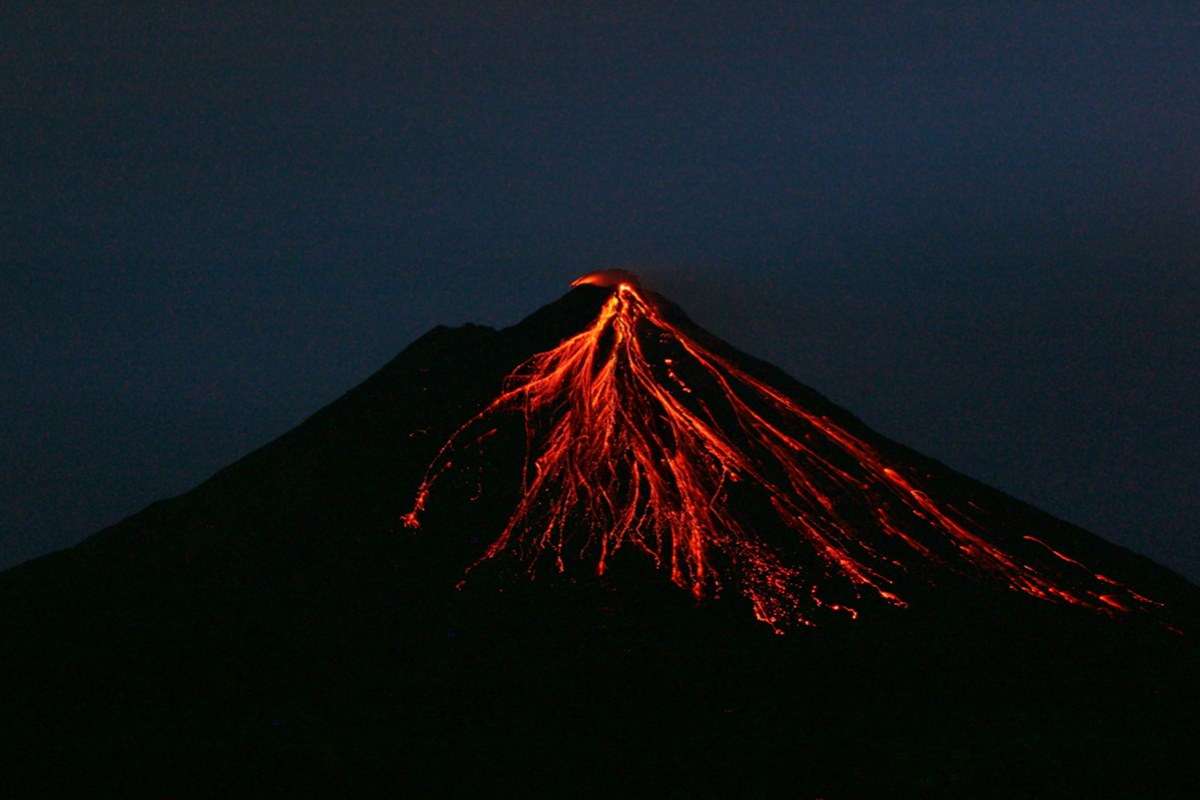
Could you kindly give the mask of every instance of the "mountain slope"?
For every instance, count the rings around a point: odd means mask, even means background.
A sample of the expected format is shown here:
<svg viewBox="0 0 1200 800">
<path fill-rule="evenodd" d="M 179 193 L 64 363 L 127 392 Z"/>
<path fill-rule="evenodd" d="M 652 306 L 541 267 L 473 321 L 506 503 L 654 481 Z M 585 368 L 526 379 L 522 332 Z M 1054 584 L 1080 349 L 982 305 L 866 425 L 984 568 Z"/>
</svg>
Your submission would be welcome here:
<svg viewBox="0 0 1200 800">
<path fill-rule="evenodd" d="M 434 495 L 418 533 L 401 526 L 428 465 L 459 426 L 494 398 L 512 369 L 588 327 L 613 294 L 612 286 L 584 285 L 503 332 L 475 326 L 430 331 L 367 381 L 284 436 L 236 463 L 185 495 L 155 505 L 73 548 L 0 575 L 9 733 L 29 750 L 26 766 L 66 780 L 80 776 L 160 792 L 221 784 L 269 789 L 298 779 L 383 780 L 410 789 L 459 790 L 476 781 L 582 792 L 649 774 L 648 782 L 674 791 L 764 788 L 785 777 L 797 793 L 860 796 L 864 791 L 981 796 L 1105 796 L 1156 785 L 1167 795 L 1196 785 L 1187 752 L 1194 737 L 1196 589 L 1168 571 L 883 439 L 812 390 L 702 332 L 663 299 L 660 312 L 706 348 L 925 477 L 930 497 L 969 497 L 1015 530 L 1036 529 L 1043 540 L 1166 605 L 1164 612 L 1128 617 L 1039 601 L 950 570 L 906 585 L 906 609 L 883 603 L 859 617 L 775 637 L 735 591 L 697 601 L 628 548 L 602 577 L 587 569 L 543 570 L 530 582 L 521 559 L 497 559 L 454 588 L 509 517 L 520 481 L 474 503 L 452 481 L 519 472 L 524 443 L 501 435 Z"/>
</svg>

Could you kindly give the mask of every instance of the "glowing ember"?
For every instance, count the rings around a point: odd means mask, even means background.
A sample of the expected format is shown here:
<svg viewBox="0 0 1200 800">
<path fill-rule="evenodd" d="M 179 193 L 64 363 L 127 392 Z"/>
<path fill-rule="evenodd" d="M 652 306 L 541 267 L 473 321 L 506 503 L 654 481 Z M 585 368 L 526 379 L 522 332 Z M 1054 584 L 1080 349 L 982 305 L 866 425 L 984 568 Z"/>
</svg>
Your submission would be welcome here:
<svg viewBox="0 0 1200 800">
<path fill-rule="evenodd" d="M 445 442 L 422 481 L 405 524 L 416 528 L 438 478 L 451 467 L 450 455 L 462 441 L 483 442 L 499 414 L 523 414 L 527 441 L 521 496 L 503 528 L 475 565 L 509 551 L 526 561 L 532 573 L 543 562 L 564 571 L 572 561 L 584 561 L 602 576 L 619 550 L 639 550 L 668 574 L 671 581 L 701 599 L 729 586 L 748 597 L 756 617 L 779 632 L 792 625 L 809 625 L 823 611 L 858 617 L 853 602 L 869 596 L 899 607 L 905 603 L 893 589 L 898 578 L 920 564 L 990 579 L 1038 599 L 1086 607 L 1111 615 L 1155 603 L 1029 535 L 1003 548 L 966 514 L 941 502 L 921 487 L 921 476 L 887 460 L 871 445 L 710 351 L 670 321 L 629 272 L 609 269 L 574 281 L 614 289 L 588 329 L 527 360 L 510 374 L 500 395 Z M 735 494 L 741 510 L 757 503 L 753 523 L 729 510 Z"/>
<path fill-rule="evenodd" d="M 591 272 L 580 277 L 571 282 L 572 287 L 591 285 L 603 287 L 614 287 L 624 283 L 635 289 L 639 288 L 640 282 L 636 275 L 626 270 L 620 269 L 608 269 Z"/>
</svg>

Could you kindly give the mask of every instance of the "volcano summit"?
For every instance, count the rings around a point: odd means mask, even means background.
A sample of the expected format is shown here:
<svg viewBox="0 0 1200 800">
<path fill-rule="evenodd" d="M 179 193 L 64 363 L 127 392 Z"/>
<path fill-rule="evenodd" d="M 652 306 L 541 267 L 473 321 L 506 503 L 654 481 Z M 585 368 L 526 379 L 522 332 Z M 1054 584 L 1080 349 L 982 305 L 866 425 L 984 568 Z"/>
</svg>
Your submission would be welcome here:
<svg viewBox="0 0 1200 800">
<path fill-rule="evenodd" d="M 6 691 L 0 736 L 13 745 L 7 776 L 35 780 L 39 794 L 79 781 L 101 793 L 194 795 L 383 783 L 404 792 L 590 795 L 637 789 L 639 793 L 818 796 L 1025 797 L 1196 796 L 1198 590 L 1174 573 L 886 439 L 813 390 L 706 332 L 627 272 L 610 270 L 579 278 L 567 294 L 508 329 L 436 327 L 343 397 L 182 496 L 159 502 L 73 547 L 0 574 L 0 684 Z"/>
</svg>

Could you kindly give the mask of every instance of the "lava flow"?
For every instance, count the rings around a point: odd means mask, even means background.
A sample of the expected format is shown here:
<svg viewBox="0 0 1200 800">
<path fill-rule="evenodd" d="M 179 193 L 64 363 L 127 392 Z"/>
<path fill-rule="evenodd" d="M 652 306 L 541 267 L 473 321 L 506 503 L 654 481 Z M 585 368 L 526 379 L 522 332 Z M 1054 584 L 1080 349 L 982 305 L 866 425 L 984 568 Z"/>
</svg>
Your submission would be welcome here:
<svg viewBox="0 0 1200 800">
<path fill-rule="evenodd" d="M 757 618 L 780 632 L 793 625 L 811 625 L 820 613 L 840 613 L 856 619 L 863 602 L 873 600 L 903 607 L 898 584 L 903 576 L 940 570 L 994 582 L 1044 601 L 1087 607 L 1113 616 L 1157 604 L 1029 534 L 992 536 L 964 510 L 938 500 L 915 469 L 888 460 L 877 448 L 735 365 L 668 320 L 663 308 L 627 271 L 607 270 L 574 281 L 612 289 L 590 327 L 520 364 L 508 377 L 499 396 L 466 423 L 441 448 L 422 481 L 404 524 L 417 528 L 439 477 L 451 468 L 451 454 L 468 441 L 484 442 L 505 414 L 523 415 L 526 446 L 520 496 L 506 523 L 474 566 L 509 551 L 525 561 L 532 573 L 543 563 L 564 572 L 570 563 L 585 562 L 598 574 L 605 575 L 618 551 L 640 551 L 699 600 L 730 587 L 747 597 Z"/>
</svg>

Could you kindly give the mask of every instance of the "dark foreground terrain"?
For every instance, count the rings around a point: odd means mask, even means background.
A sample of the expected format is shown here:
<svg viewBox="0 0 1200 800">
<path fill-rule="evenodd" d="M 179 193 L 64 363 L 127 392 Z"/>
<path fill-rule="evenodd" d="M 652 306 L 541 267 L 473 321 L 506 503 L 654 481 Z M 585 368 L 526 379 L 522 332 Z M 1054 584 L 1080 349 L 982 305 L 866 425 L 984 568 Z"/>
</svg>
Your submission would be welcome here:
<svg viewBox="0 0 1200 800">
<path fill-rule="evenodd" d="M 398 525 L 425 465 L 446 435 L 494 392 L 503 375 L 525 356 L 552 345 L 595 313 L 599 289 L 578 289 L 512 329 L 435 329 L 369 380 L 296 429 L 180 497 L 164 501 L 72 548 L 0 575 L 3 770 L 13 797 L 71 787 L 97 794 L 180 796 L 391 787 L 409 793 L 690 795 L 819 797 L 1198 797 L 1197 589 L 1170 572 L 929 461 L 944 489 L 1005 507 L 1014 525 L 1035 524 L 1088 560 L 1167 604 L 1162 619 L 1117 620 L 951 579 L 907 591 L 910 608 L 869 607 L 860 618 L 776 637 L 733 595 L 700 606 L 635 556 L 618 561 L 603 579 L 575 572 L 529 580 L 511 564 L 477 571 L 459 592 L 454 587 L 504 515 L 502 507 L 464 503 L 413 534 Z M 752 368 L 815 404 L 828 402 L 756 361 Z M 831 405 L 825 411 L 866 430 Z"/>
</svg>

